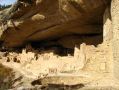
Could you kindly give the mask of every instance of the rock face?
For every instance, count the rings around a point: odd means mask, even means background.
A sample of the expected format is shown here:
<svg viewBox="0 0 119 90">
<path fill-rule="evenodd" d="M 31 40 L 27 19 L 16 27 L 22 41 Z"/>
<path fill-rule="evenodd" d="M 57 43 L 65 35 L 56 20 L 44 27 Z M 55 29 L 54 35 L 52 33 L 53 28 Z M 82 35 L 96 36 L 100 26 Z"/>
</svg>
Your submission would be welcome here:
<svg viewBox="0 0 119 90">
<path fill-rule="evenodd" d="M 4 30 L 2 33 L 1 38 L 0 40 L 3 41 L 4 45 L 8 47 L 15 47 L 23 45 L 26 42 L 33 41 L 52 40 L 56 39 L 58 40 L 64 37 L 71 35 L 79 35 L 100 34 L 102 33 L 103 23 L 102 17 L 106 7 L 109 5 L 110 0 L 101 0 L 103 1 L 95 0 L 96 1 L 90 0 L 92 1 L 84 0 L 50 0 L 52 1 L 46 0 L 29 0 L 31 1 L 25 0 L 20 0 L 10 8 L 0 12 L 0 17 L 1 21 L 5 21 L 6 21 L 6 25 L 2 22 L 2 30 Z"/>
</svg>

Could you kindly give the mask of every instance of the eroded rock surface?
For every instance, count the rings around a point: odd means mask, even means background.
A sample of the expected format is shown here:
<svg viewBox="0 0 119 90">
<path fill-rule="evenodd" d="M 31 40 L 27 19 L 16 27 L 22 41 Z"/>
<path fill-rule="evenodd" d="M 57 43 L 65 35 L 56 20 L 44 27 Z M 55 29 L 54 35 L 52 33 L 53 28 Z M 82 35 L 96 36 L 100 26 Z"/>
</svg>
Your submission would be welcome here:
<svg viewBox="0 0 119 90">
<path fill-rule="evenodd" d="M 57 39 L 57 40 L 65 36 L 65 37 L 71 35 L 78 35 L 101 34 L 103 29 L 103 24 L 102 19 L 105 9 L 109 4 L 110 0 L 103 0 L 101 1 L 97 0 L 93 1 L 83 0 L 82 1 L 78 0 L 54 0 L 48 1 L 50 0 L 32 0 L 28 1 L 22 0 L 24 1 L 18 0 L 19 1 L 10 8 L 0 12 L 0 17 L 1 21 L 4 21 L 5 25 L 3 25 L 3 22 L 1 22 L 2 24 L 2 29 L 0 30 L 3 30 L 1 37 L 1 41 L 3 41 L 4 45 L 8 47 L 15 47 L 23 45 L 26 42 L 33 41 L 52 40 Z M 5 22 L 6 20 L 6 24 Z M 5 32 L 4 30 L 5 28 Z"/>
</svg>

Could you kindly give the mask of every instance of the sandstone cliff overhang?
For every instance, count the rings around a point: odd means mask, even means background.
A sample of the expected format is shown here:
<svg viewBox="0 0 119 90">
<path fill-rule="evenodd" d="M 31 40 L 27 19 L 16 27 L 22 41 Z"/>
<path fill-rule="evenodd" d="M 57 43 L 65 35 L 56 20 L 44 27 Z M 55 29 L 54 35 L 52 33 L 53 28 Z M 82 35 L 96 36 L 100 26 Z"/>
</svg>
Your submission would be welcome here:
<svg viewBox="0 0 119 90">
<path fill-rule="evenodd" d="M 86 35 L 91 35 L 89 36 L 96 35 L 101 35 L 103 30 L 103 14 L 105 10 L 105 9 L 109 4 L 110 0 L 97 0 L 93 1 L 85 0 L 80 1 L 80 0 L 76 1 L 78 0 L 18 0 L 16 3 L 9 8 L 2 11 L 0 11 L 1 32 L 1 36 L 0 40 L 2 41 L 4 46 L 9 47 L 17 47 L 22 45 L 26 42 L 33 41 L 40 41 L 57 40 L 57 43 L 63 44 L 65 43 L 59 42 L 65 39 L 64 38 L 72 37 L 76 36 L 76 37 L 72 39 L 78 38 L 78 42 L 85 42 L 85 40 L 80 40 L 80 38 L 82 38 L 78 36 Z M 87 43 L 93 43 L 93 42 L 95 38 L 93 37 L 95 36 L 91 37 Z M 97 37 L 95 41 L 98 39 Z M 87 40 L 89 38 L 88 36 Z M 62 45 L 65 46 L 67 45 Z"/>
</svg>

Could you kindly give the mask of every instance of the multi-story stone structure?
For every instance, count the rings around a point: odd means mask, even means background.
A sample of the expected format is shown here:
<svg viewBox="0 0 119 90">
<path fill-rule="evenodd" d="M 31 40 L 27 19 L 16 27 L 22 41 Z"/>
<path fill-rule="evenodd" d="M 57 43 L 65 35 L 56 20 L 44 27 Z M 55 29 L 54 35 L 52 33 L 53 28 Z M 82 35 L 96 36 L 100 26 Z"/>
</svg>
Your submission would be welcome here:
<svg viewBox="0 0 119 90">
<path fill-rule="evenodd" d="M 119 50 L 118 46 L 119 42 L 119 31 L 118 33 L 119 26 L 118 22 L 119 12 L 119 1 L 117 0 L 58 0 L 34 0 L 31 5 L 27 0 L 23 1 L 24 0 L 20 1 L 9 9 L 0 12 L 1 24 L 5 21 L 7 25 L 7 29 L 2 31 L 0 40 L 2 41 L 4 46 L 8 48 L 22 46 L 28 42 L 32 43 L 33 45 L 35 40 L 41 43 L 34 43 L 39 45 L 37 46 L 43 47 L 43 50 L 36 53 L 33 49 L 27 52 L 17 54 L 20 60 L 21 58 L 20 63 L 14 62 L 13 63 L 7 62 L 2 63 L 6 65 L 23 74 L 25 77 L 39 80 L 40 76 L 45 75 L 45 78 L 42 79 L 42 83 L 43 85 L 48 83 L 53 84 L 55 83 L 60 84 L 82 84 L 86 87 L 81 88 L 85 90 L 92 89 L 111 89 L 111 90 L 115 89 L 119 90 Z M 54 54 L 55 50 L 51 49 L 51 47 L 56 47 L 60 49 L 60 55 L 64 49 L 58 46 L 61 46 L 66 49 L 67 48 L 71 50 L 74 49 L 74 55 L 69 55 L 69 56 L 65 54 L 64 56 Z M 32 48 L 31 45 L 28 49 Z M 35 55 L 36 55 L 37 53 L 37 60 Z M 11 15 L 8 17 L 6 16 Z"/>
</svg>

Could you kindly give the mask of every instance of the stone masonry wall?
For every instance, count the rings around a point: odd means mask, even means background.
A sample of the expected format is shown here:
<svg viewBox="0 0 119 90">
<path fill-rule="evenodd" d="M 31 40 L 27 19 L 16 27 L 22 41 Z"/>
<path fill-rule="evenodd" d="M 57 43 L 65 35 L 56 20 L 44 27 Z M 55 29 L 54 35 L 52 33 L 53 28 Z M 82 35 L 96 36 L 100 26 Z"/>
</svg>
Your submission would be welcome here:
<svg viewBox="0 0 119 90">
<path fill-rule="evenodd" d="M 113 42 L 112 40 L 113 46 L 113 53 L 114 65 L 113 69 L 114 67 L 114 75 L 118 80 L 119 78 L 119 0 L 112 0 L 111 11 L 112 19 L 112 23 L 113 37 Z"/>
</svg>

